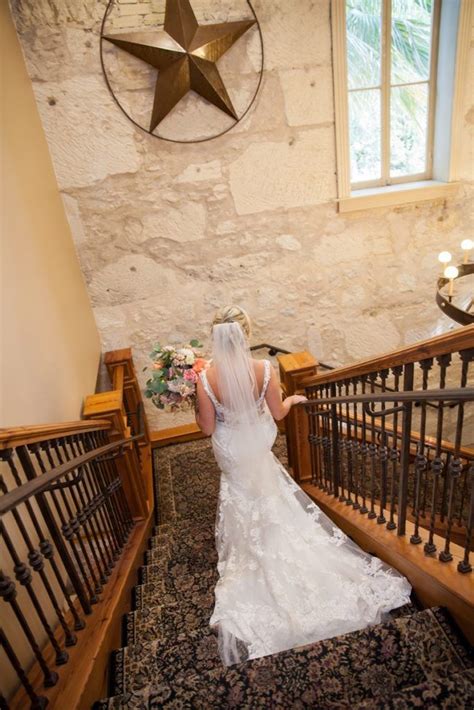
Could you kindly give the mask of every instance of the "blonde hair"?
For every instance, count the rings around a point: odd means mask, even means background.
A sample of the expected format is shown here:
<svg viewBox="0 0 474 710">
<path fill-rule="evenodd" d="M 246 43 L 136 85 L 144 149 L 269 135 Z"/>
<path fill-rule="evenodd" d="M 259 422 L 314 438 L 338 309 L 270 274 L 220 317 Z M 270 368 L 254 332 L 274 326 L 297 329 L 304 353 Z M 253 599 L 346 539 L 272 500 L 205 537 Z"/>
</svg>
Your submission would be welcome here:
<svg viewBox="0 0 474 710">
<path fill-rule="evenodd" d="M 224 306 L 217 311 L 213 320 L 213 325 L 235 322 L 239 324 L 247 337 L 250 337 L 251 329 L 251 324 L 250 317 L 244 309 L 238 306 Z"/>
</svg>

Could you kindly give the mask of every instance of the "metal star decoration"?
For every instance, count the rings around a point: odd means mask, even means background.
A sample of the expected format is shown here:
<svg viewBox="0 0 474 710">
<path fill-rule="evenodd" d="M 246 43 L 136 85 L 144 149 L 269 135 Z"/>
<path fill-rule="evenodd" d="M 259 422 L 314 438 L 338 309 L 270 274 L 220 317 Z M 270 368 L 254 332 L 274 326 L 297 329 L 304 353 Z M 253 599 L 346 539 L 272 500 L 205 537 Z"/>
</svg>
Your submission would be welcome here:
<svg viewBox="0 0 474 710">
<path fill-rule="evenodd" d="M 199 25 L 195 16 L 189 0 L 166 0 L 164 31 L 141 32 L 104 36 L 106 40 L 152 66 L 158 70 L 150 128 L 151 133 L 156 127 L 183 97 L 192 90 L 236 120 L 238 118 L 216 65 L 219 58 L 251 27 L 256 23 L 255 19 L 214 24 Z"/>
</svg>

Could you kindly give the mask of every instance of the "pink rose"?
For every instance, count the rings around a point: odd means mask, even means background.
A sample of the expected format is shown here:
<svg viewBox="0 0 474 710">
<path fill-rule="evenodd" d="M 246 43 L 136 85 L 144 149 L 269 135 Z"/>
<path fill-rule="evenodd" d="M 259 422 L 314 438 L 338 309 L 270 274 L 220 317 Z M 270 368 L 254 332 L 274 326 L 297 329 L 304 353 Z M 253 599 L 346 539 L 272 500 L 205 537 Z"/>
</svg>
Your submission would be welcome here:
<svg viewBox="0 0 474 710">
<path fill-rule="evenodd" d="M 198 377 L 196 371 L 193 369 L 188 369 L 184 371 L 184 375 L 183 376 L 184 380 L 189 382 L 196 383 Z"/>
</svg>

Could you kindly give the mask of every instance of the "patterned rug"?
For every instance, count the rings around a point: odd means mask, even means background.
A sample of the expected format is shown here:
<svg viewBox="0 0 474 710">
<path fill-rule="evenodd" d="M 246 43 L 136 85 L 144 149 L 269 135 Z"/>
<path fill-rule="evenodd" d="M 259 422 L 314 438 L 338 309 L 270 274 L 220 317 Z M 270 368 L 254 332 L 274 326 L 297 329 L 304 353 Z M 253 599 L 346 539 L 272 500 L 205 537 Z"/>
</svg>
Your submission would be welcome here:
<svg viewBox="0 0 474 710">
<path fill-rule="evenodd" d="M 397 610 L 382 624 L 338 637 L 226 668 L 221 665 L 217 650 L 217 641 L 208 624 L 214 601 L 213 591 L 217 578 L 214 526 L 219 483 L 219 474 L 208 439 L 156 450 L 155 473 L 158 508 L 158 523 L 151 538 L 133 595 L 133 609 L 123 620 L 123 646 L 112 655 L 110 697 L 95 703 L 95 710 L 160 708 L 200 710 L 234 708 L 280 710 L 362 708 L 367 709 L 450 708 L 462 710 L 474 707 L 474 660 L 467 645 L 444 609 L 419 610 L 412 604 Z M 287 465 L 284 437 L 279 436 L 274 453 Z"/>
</svg>

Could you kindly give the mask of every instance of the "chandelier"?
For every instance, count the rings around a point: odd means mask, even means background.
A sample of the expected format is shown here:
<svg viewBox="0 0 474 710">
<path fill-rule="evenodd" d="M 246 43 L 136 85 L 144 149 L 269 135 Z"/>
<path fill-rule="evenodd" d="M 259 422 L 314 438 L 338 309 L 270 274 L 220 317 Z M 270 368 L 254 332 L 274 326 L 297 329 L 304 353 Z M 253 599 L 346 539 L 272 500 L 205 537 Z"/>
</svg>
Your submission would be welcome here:
<svg viewBox="0 0 474 710">
<path fill-rule="evenodd" d="M 457 266 L 451 264 L 452 256 L 449 251 L 442 251 L 437 257 L 442 266 L 442 272 L 437 281 L 436 301 L 441 310 L 450 318 L 463 325 L 468 325 L 474 323 L 474 286 L 473 282 L 474 268 L 474 263 L 470 261 L 470 253 L 474 246 L 474 240 L 466 239 L 460 243 L 463 254 L 462 263 Z"/>
</svg>

